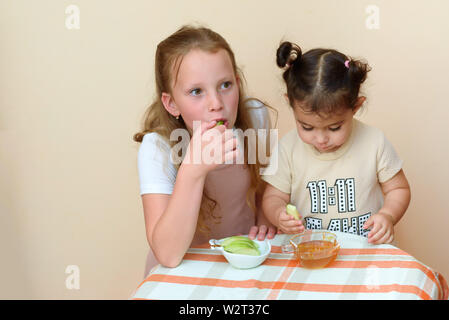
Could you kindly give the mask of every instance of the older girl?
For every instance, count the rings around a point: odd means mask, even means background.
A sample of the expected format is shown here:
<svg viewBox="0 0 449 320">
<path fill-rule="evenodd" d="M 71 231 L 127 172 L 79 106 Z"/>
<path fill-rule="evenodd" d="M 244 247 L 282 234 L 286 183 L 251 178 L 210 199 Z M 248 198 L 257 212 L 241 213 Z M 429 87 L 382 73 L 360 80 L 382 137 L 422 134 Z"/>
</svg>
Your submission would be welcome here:
<svg viewBox="0 0 449 320">
<path fill-rule="evenodd" d="M 238 158 L 237 142 L 230 129 L 242 129 L 265 127 L 269 123 L 265 106 L 256 100 L 245 100 L 241 77 L 231 48 L 221 36 L 209 29 L 185 26 L 160 43 L 157 48 L 155 61 L 156 89 L 157 97 L 146 113 L 143 130 L 134 136 L 135 141 L 141 142 L 138 157 L 138 167 L 147 238 L 151 248 L 146 271 L 158 261 L 164 266 L 175 267 L 180 263 L 190 245 L 206 242 L 210 238 L 221 238 L 237 234 L 249 234 L 251 238 L 274 238 L 275 229 L 263 216 L 260 205 L 264 184 L 259 175 L 260 163 L 248 163 L 246 154 L 244 164 L 226 164 Z M 214 155 L 214 161 L 206 161 L 196 154 L 191 141 L 200 141 L 204 148 L 207 143 L 200 138 L 211 130 L 218 130 L 221 139 L 213 139 L 215 150 L 222 150 Z M 173 163 L 172 151 L 177 141 L 170 141 L 170 135 L 176 129 L 185 129 L 191 139 L 180 164 Z M 195 129 L 194 121 L 198 121 L 202 124 Z M 246 151 L 248 146 L 241 148 Z"/>
</svg>

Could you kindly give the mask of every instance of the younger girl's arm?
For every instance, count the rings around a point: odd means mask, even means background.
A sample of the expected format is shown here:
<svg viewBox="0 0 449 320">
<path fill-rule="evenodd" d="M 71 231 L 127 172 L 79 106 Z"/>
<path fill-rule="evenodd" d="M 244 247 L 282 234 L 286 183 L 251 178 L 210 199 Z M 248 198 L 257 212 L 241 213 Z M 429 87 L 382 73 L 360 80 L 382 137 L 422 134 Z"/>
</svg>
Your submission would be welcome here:
<svg viewBox="0 0 449 320">
<path fill-rule="evenodd" d="M 372 227 L 368 235 L 368 242 L 375 244 L 388 243 L 392 241 L 394 232 L 393 227 L 403 216 L 410 202 L 411 196 L 409 185 L 403 170 L 400 170 L 393 178 L 381 184 L 381 188 L 384 195 L 384 204 L 377 214 L 372 215 L 366 222 L 364 226 L 365 229 Z"/>
<path fill-rule="evenodd" d="M 411 197 L 411 194 L 409 185 L 403 170 L 400 170 L 393 178 L 380 185 L 385 196 L 384 205 L 380 211 L 390 215 L 392 219 L 394 225 L 401 219 L 409 205 Z"/>
<path fill-rule="evenodd" d="M 285 193 L 281 191 L 269 184 L 268 183 L 263 196 L 262 205 L 263 211 L 268 220 L 274 225 L 278 227 L 282 231 L 285 233 L 299 233 L 305 230 L 301 220 L 297 220 L 292 216 L 288 215 L 286 212 L 286 206 L 290 201 L 290 194 Z"/>
</svg>

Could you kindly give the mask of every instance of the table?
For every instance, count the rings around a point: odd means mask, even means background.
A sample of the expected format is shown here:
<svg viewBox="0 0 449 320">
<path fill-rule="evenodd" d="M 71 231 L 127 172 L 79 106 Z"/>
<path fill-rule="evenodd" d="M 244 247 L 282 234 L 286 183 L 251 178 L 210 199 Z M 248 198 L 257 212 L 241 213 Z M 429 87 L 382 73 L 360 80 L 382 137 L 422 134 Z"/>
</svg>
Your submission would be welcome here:
<svg viewBox="0 0 449 320">
<path fill-rule="evenodd" d="M 272 245 L 271 253 L 262 265 L 252 269 L 243 270 L 232 267 L 218 250 L 211 250 L 208 244 L 190 248 L 177 268 L 167 268 L 160 265 L 156 266 L 134 292 L 132 299 L 168 299 L 172 300 L 185 299 L 243 300 L 288 299 L 420 299 L 428 300 L 435 299 L 448 299 L 448 287 L 444 277 L 402 250 L 392 245 L 370 245 L 364 237 L 340 232 L 334 232 L 341 247 L 337 259 L 325 268 L 312 270 L 299 267 L 292 254 L 282 253 L 281 246 L 287 244 L 292 235 L 280 234 L 270 241 Z"/>
</svg>

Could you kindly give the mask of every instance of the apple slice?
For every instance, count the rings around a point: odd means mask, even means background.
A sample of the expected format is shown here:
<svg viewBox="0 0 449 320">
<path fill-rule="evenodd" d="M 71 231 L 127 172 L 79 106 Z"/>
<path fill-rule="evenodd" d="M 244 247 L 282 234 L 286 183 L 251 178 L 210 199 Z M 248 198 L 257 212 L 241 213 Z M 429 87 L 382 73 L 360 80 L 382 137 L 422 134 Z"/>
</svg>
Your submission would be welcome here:
<svg viewBox="0 0 449 320">
<path fill-rule="evenodd" d="M 287 214 L 291 215 L 292 216 L 297 220 L 299 220 L 302 218 L 297 210 L 296 206 L 295 206 L 291 204 L 287 204 L 286 209 Z"/>
</svg>

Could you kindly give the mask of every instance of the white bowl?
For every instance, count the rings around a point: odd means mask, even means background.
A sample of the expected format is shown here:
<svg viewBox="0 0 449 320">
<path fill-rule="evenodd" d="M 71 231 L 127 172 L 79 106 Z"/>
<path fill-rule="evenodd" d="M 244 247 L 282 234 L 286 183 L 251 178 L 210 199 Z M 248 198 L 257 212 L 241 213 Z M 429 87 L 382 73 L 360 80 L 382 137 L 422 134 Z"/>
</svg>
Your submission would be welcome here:
<svg viewBox="0 0 449 320">
<path fill-rule="evenodd" d="M 230 264 L 234 267 L 240 269 L 247 269 L 256 267 L 263 263 L 266 259 L 270 253 L 271 249 L 271 244 L 268 239 L 262 241 L 256 240 L 252 240 L 259 245 L 260 255 L 256 256 L 230 253 L 226 251 L 220 246 L 219 246 L 224 239 L 216 240 L 212 238 L 209 242 L 212 249 L 221 251 L 223 255 Z"/>
</svg>

